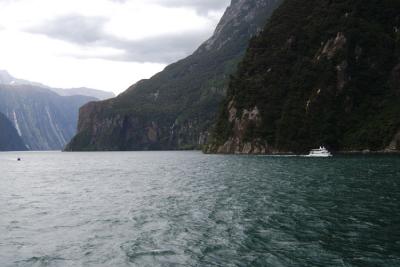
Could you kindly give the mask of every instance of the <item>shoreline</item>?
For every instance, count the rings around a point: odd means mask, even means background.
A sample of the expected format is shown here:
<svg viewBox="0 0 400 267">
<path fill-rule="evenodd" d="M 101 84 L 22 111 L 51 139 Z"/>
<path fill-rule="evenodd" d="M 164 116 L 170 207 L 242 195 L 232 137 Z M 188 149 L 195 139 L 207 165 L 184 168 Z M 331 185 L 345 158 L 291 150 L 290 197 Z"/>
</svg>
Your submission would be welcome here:
<svg viewBox="0 0 400 267">
<path fill-rule="evenodd" d="M 29 153 L 36 152 L 63 152 L 68 153 L 85 152 L 83 153 L 92 152 L 191 152 L 189 151 L 197 152 L 201 152 L 207 155 L 261 155 L 270 156 L 304 156 L 308 155 L 307 153 L 303 154 L 299 154 L 291 152 L 282 152 L 260 153 L 242 153 L 238 152 L 234 153 L 222 153 L 206 152 L 200 149 L 184 149 L 186 150 L 177 149 L 175 150 L 172 149 L 168 150 L 81 150 L 77 151 L 63 150 L 40 150 L 34 151 L 36 150 L 18 151 L 0 151 L 4 153 L 7 152 L 17 152 L 21 153 L 24 152 Z M 344 150 L 339 151 L 334 151 L 330 152 L 334 155 L 400 155 L 400 150 L 381 150 L 377 151 L 363 150 L 350 150 L 348 151 Z"/>
<path fill-rule="evenodd" d="M 348 155 L 400 155 L 400 150 L 381 150 L 377 151 L 363 150 L 350 150 L 348 151 L 343 150 L 339 151 L 333 151 L 331 152 L 333 156 Z M 205 152 L 203 151 L 204 154 L 215 155 L 250 155 L 248 156 L 254 155 L 275 156 L 307 156 L 308 154 L 309 153 L 299 154 L 291 152 L 286 152 L 258 153 L 239 153 L 241 152 L 233 153 L 221 153 Z"/>
</svg>

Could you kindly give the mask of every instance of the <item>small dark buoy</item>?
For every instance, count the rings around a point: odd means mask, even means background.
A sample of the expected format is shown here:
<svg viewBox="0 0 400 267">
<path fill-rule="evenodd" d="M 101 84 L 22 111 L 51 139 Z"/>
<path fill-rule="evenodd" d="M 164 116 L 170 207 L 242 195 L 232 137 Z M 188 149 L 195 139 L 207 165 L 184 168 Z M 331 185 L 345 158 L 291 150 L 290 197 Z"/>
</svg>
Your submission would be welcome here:
<svg viewBox="0 0 400 267">
<path fill-rule="evenodd" d="M 21 158 L 18 158 L 17 161 L 21 161 Z"/>
</svg>

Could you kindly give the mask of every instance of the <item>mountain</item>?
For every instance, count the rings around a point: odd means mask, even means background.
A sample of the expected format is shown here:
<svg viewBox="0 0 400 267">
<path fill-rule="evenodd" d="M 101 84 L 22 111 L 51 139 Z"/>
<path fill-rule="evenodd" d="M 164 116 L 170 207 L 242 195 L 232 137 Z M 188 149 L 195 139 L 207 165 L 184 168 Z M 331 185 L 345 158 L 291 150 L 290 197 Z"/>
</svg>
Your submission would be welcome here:
<svg viewBox="0 0 400 267">
<path fill-rule="evenodd" d="M 88 88 L 83 87 L 79 88 L 63 89 L 57 88 L 53 88 L 39 83 L 13 77 L 8 72 L 4 70 L 0 70 L 0 84 L 9 85 L 28 85 L 37 87 L 41 87 L 52 91 L 62 96 L 68 96 L 79 95 L 93 97 L 98 99 L 103 100 L 115 97 L 115 93 Z"/>
<path fill-rule="evenodd" d="M 51 90 L 62 96 L 72 96 L 79 95 L 93 97 L 99 100 L 104 100 L 109 99 L 115 97 L 115 93 L 100 90 L 83 87 L 79 87 L 81 88 L 62 89 L 58 88 L 48 88 Z"/>
<path fill-rule="evenodd" d="M 217 113 L 220 102 L 224 99 L 230 74 L 234 72 L 247 47 L 249 39 L 262 29 L 271 14 L 281 1 L 277 0 L 232 0 L 231 4 L 226 11 L 215 31 L 214 35 L 204 43 L 190 56 L 169 66 L 149 80 L 142 80 L 114 99 L 106 101 L 88 104 L 81 108 L 78 127 L 78 133 L 68 146 L 66 150 L 166 150 L 187 149 L 196 148 L 205 143 L 208 137 L 208 130 Z"/>
<path fill-rule="evenodd" d="M 9 85 L 28 85 L 46 88 L 48 87 L 40 83 L 32 82 L 27 80 L 21 79 L 16 78 L 9 74 L 9 72 L 5 70 L 0 70 L 0 84 Z"/>
<path fill-rule="evenodd" d="M 27 150 L 27 149 L 22 140 L 18 134 L 17 130 L 14 128 L 12 123 L 7 119 L 8 118 L 1 113 L 0 114 L 0 151 L 23 151 Z"/>
<path fill-rule="evenodd" d="M 400 151 L 400 1 L 382 0 L 363 1 L 359 0 L 287 0 L 276 11 L 267 25 L 260 35 L 252 40 L 246 54 L 230 84 L 227 97 L 214 130 L 213 139 L 206 152 L 232 153 L 304 153 L 310 149 L 324 145 L 335 151 Z"/>
<path fill-rule="evenodd" d="M 76 128 L 78 116 L 78 111 L 81 106 L 96 99 L 92 97 L 84 96 L 61 96 L 48 89 L 31 85 L 5 85 L 0 84 L 0 112 L 4 114 L 13 124 L 19 135 L 27 147 L 32 150 L 62 150 L 76 132 Z"/>
</svg>

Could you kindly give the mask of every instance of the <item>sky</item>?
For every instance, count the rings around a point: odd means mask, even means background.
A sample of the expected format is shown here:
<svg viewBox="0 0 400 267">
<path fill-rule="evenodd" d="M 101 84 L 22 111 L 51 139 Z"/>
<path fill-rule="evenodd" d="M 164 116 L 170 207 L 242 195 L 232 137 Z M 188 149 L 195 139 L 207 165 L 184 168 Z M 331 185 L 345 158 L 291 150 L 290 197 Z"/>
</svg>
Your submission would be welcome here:
<svg viewBox="0 0 400 267">
<path fill-rule="evenodd" d="M 6 70 L 15 77 L 45 84 L 52 87 L 64 88 L 87 87 L 120 93 L 139 80 L 149 78 L 170 64 L 191 54 L 199 45 L 210 37 L 230 0 L 0 0 L 0 69 Z"/>
</svg>

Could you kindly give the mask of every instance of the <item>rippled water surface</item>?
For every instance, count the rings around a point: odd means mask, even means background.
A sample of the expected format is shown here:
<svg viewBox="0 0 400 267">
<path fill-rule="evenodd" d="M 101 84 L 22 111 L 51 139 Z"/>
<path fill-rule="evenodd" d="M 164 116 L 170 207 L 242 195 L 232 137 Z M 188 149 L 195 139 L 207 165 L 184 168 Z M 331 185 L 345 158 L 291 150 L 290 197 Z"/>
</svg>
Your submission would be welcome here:
<svg viewBox="0 0 400 267">
<path fill-rule="evenodd" d="M 205 155 L 196 152 L 134 152 L 130 153 L 0 153 L 0 266 L 364 266 L 400 266 L 400 158 L 385 156 L 357 156 L 328 159 L 315 159 L 296 157 L 224 156 Z M 22 161 L 15 161 L 20 156 Z"/>
</svg>

